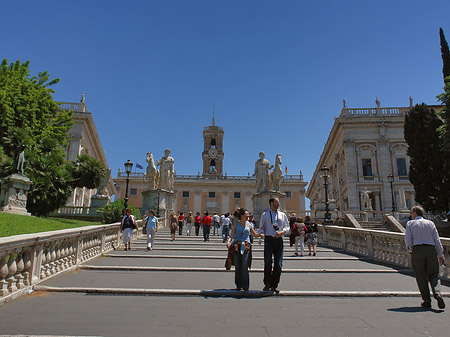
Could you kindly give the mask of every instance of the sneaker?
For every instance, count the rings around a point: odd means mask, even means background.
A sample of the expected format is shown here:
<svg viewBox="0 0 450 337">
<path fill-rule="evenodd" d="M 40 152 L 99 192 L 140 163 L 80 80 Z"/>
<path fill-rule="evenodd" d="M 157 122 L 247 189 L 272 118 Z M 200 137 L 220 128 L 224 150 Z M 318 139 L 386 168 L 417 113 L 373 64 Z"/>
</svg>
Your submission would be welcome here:
<svg viewBox="0 0 450 337">
<path fill-rule="evenodd" d="M 270 289 L 270 288 L 267 284 L 263 289 L 263 291 L 269 291 Z"/>
<path fill-rule="evenodd" d="M 437 296 L 436 298 L 438 305 L 438 306 L 440 309 L 444 309 L 445 307 L 445 303 L 442 297 L 441 296 Z"/>
<path fill-rule="evenodd" d="M 316 253 L 314 251 L 313 256 L 316 256 Z"/>
<path fill-rule="evenodd" d="M 298 256 L 298 253 L 294 253 L 295 256 Z"/>
<path fill-rule="evenodd" d="M 278 288 L 274 287 L 273 287 L 270 289 L 276 293 L 279 293 L 280 291 Z"/>
<path fill-rule="evenodd" d="M 422 302 L 421 305 L 422 307 L 430 309 L 431 307 L 431 302 Z"/>
</svg>

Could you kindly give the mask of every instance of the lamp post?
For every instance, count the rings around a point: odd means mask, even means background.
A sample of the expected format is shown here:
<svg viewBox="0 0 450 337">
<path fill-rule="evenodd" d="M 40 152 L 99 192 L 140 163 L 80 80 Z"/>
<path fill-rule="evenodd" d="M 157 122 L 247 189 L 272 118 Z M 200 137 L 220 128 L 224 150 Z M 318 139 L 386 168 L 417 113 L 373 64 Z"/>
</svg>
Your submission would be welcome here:
<svg viewBox="0 0 450 337">
<path fill-rule="evenodd" d="M 392 205 L 392 212 L 393 214 L 396 210 L 394 195 L 393 191 L 393 187 L 394 177 L 392 173 L 390 173 L 387 177 L 390 184 L 391 193 Z"/>
<path fill-rule="evenodd" d="M 331 218 L 331 214 L 329 213 L 329 209 L 328 190 L 328 183 L 329 173 L 329 169 L 327 166 L 323 166 L 321 170 L 321 175 L 324 179 L 325 197 L 325 213 L 324 224 L 328 224 L 332 223 Z"/>
<path fill-rule="evenodd" d="M 126 173 L 127 174 L 126 183 L 125 200 L 124 206 L 125 210 L 128 208 L 128 195 L 129 177 L 132 170 L 133 162 L 132 164 L 128 158 L 128 161 L 124 164 Z"/>
</svg>

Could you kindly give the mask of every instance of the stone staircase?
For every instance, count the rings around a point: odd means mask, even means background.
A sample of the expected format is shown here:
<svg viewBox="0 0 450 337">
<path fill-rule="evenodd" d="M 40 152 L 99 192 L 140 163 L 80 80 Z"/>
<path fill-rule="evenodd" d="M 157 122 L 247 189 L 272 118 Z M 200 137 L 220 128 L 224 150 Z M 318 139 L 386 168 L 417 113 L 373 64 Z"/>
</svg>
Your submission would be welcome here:
<svg viewBox="0 0 450 337">
<path fill-rule="evenodd" d="M 370 220 L 370 221 L 366 223 L 363 222 L 359 222 L 362 227 L 362 228 L 370 230 L 390 231 L 392 231 L 392 229 L 382 220 Z"/>
</svg>

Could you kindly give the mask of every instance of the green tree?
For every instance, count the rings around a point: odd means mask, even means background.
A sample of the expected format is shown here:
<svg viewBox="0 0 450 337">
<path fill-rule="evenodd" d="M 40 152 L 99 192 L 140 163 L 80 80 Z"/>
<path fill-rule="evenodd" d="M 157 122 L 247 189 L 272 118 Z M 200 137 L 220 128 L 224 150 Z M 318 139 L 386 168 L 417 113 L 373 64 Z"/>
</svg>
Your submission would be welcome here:
<svg viewBox="0 0 450 337">
<path fill-rule="evenodd" d="M 445 82 L 446 78 L 450 76 L 450 52 L 448 44 L 445 38 L 444 32 L 442 28 L 440 28 L 439 32 L 440 36 L 441 54 L 441 55 L 443 62 L 443 74 L 444 80 Z"/>
<path fill-rule="evenodd" d="M 0 178 L 12 173 L 12 160 L 19 145 L 25 144 L 25 160 L 24 173 L 33 181 L 28 195 L 27 210 L 37 216 L 46 215 L 64 205 L 75 187 L 95 188 L 99 186 L 106 172 L 102 163 L 86 155 L 79 156 L 74 163 L 66 163 L 64 149 L 67 145 L 68 133 L 73 123 L 72 112 L 62 111 L 52 97 L 53 91 L 50 87 L 59 82 L 59 79 L 50 80 L 48 72 L 41 72 L 36 76 L 30 76 L 29 61 L 23 63 L 19 61 L 9 64 L 5 58 L 0 66 Z"/>
<path fill-rule="evenodd" d="M 436 212 L 447 211 L 450 198 L 450 191 L 445 170 L 447 158 L 442 156 L 441 139 L 438 130 L 443 123 L 434 110 L 426 105 L 422 104 L 412 108 L 405 117 L 404 134 L 405 139 L 408 144 L 408 154 L 411 160 L 410 167 L 409 179 L 414 186 L 416 196 L 415 199 L 418 203 L 422 204 L 427 211 Z"/>
<path fill-rule="evenodd" d="M 113 223 L 121 221 L 122 216 L 122 212 L 124 208 L 124 203 L 125 203 L 124 199 L 120 199 L 110 203 L 99 210 L 102 212 L 103 223 L 108 224 Z M 137 219 L 141 219 L 142 217 L 140 210 L 132 205 L 127 206 L 131 209 L 132 213 Z"/>
<path fill-rule="evenodd" d="M 441 112 L 440 111 L 440 116 L 444 122 L 440 129 L 441 136 L 442 140 L 442 147 L 443 155 L 450 158 L 450 50 L 443 31 L 440 27 L 440 35 L 441 55 L 443 62 L 443 70 L 444 88 L 444 92 L 437 96 L 438 99 L 444 106 Z M 450 169 L 450 159 L 449 159 L 446 168 L 448 172 Z M 450 176 L 450 173 L 447 174 Z"/>
</svg>

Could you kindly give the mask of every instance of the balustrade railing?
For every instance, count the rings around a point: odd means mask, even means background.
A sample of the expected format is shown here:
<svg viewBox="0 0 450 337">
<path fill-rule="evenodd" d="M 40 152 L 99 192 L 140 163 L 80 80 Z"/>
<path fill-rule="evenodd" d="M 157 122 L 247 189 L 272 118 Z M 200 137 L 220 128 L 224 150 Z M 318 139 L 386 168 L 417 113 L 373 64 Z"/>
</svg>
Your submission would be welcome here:
<svg viewBox="0 0 450 337">
<path fill-rule="evenodd" d="M 320 244 L 333 248 L 342 250 L 347 253 L 366 257 L 373 261 L 395 266 L 410 267 L 411 263 L 410 255 L 406 248 L 404 241 L 404 233 L 398 233 L 361 229 L 333 226 L 325 226 L 319 225 L 318 239 Z M 440 277 L 450 282 L 450 239 L 445 238 L 441 238 L 446 262 L 444 267 L 441 270 Z"/>
<path fill-rule="evenodd" d="M 0 238 L 0 302 L 15 298 L 21 295 L 32 286 L 61 273 L 76 269 L 79 264 L 96 257 L 119 246 L 121 241 L 121 234 L 118 223 L 106 225 L 92 226 L 49 232 L 22 235 Z M 135 230 L 133 234 L 135 239 L 139 233 Z M 142 220 L 138 224 L 141 231 L 142 228 Z"/>
<path fill-rule="evenodd" d="M 398 107 L 384 108 L 343 108 L 341 112 L 341 117 L 361 117 L 381 115 L 382 116 L 404 116 L 407 110 L 407 109 L 403 107 Z"/>
</svg>

